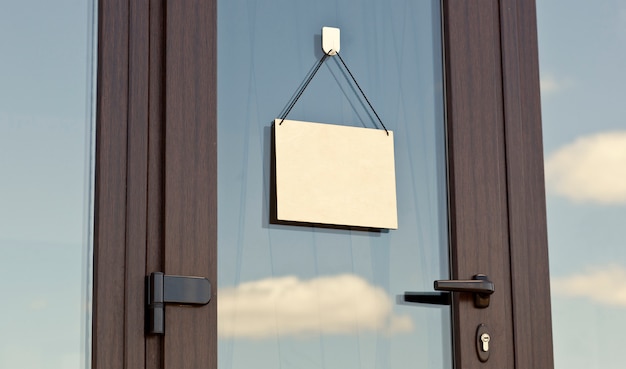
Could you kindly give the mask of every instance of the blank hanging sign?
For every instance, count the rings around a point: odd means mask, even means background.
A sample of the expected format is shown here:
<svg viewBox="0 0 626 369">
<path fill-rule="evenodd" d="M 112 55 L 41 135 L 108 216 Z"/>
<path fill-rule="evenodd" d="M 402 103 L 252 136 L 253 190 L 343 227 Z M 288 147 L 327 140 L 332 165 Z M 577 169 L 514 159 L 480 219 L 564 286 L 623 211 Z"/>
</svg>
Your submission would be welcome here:
<svg viewBox="0 0 626 369">
<path fill-rule="evenodd" d="M 278 220 L 348 226 L 389 229 L 397 229 L 397 213 L 393 132 L 374 129 L 288 120 L 276 119 L 275 123 L 276 207 Z"/>
</svg>

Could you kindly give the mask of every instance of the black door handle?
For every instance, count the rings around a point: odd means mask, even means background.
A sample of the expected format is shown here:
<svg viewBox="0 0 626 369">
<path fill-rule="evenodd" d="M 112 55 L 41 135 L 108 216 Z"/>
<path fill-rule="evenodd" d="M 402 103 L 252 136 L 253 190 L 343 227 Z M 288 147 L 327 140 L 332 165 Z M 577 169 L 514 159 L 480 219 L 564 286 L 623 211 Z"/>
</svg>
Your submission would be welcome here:
<svg viewBox="0 0 626 369">
<path fill-rule="evenodd" d="M 488 280 L 487 276 L 479 274 L 479 275 L 474 276 L 472 280 L 438 280 L 434 282 L 434 289 L 438 291 L 463 292 L 491 295 L 494 291 L 494 283 Z"/>
<path fill-rule="evenodd" d="M 494 283 L 488 279 L 487 275 L 481 274 L 477 274 L 470 280 L 438 280 L 434 282 L 434 289 L 437 291 L 447 291 L 440 293 L 427 292 L 425 293 L 405 292 L 404 299 L 407 302 L 448 305 L 450 303 L 449 292 L 474 293 L 474 305 L 478 308 L 485 308 L 489 306 L 490 300 L 490 295 L 495 292 Z"/>
<path fill-rule="evenodd" d="M 473 293 L 475 306 L 478 308 L 485 308 L 489 306 L 490 300 L 490 295 L 494 293 L 495 291 L 494 283 L 488 279 L 487 275 L 481 274 L 476 274 L 472 280 L 438 280 L 434 282 L 434 289 L 438 291 L 458 292 Z"/>
</svg>

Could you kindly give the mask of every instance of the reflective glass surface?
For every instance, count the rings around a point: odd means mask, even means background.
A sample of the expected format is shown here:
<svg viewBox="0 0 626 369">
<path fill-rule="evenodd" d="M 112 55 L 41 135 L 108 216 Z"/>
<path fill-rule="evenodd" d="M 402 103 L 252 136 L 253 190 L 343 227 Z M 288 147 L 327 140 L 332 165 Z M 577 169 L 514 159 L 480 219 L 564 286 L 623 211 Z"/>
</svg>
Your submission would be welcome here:
<svg viewBox="0 0 626 369">
<path fill-rule="evenodd" d="M 537 11 L 540 60 L 549 246 L 552 296 L 552 310 L 555 369 L 624 368 L 624 333 L 626 326 L 626 106 L 626 3 L 622 0 L 603 0 L 592 3 L 580 0 L 538 0 Z"/>
<path fill-rule="evenodd" d="M 439 1 L 388 0 L 384 1 L 302 1 L 282 0 L 262 1 L 218 0 L 218 335 L 219 368 L 452 368 L 450 307 L 403 303 L 404 291 L 432 291 L 433 279 L 448 279 L 448 226 L 440 8 Z M 272 182 L 272 123 L 284 110 L 322 55 L 320 37 L 322 25 L 341 28 L 341 55 L 388 129 L 394 131 L 398 222 L 398 229 L 376 231 L 277 224 L 270 221 Z M 289 115 L 289 119 L 373 128 L 381 127 L 337 57 L 328 58 Z"/>
<path fill-rule="evenodd" d="M 91 223 L 92 161 L 94 51 L 94 5 L 85 1 L 30 1 L 0 1 L 0 301 L 0 369 L 61 369 L 89 367 L 90 347 Z"/>
</svg>

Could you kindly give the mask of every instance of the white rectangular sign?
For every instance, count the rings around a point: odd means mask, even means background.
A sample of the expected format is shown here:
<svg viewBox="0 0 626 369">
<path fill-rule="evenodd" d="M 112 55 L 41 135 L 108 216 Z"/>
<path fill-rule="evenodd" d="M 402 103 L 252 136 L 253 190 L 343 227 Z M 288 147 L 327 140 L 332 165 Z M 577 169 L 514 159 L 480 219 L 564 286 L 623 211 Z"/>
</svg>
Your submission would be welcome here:
<svg viewBox="0 0 626 369">
<path fill-rule="evenodd" d="M 389 131 L 389 135 L 383 130 L 288 120 L 279 125 L 279 118 L 275 122 L 275 141 L 277 216 L 278 220 L 351 226 L 390 229 L 397 229 L 397 215 L 393 132 Z"/>
</svg>

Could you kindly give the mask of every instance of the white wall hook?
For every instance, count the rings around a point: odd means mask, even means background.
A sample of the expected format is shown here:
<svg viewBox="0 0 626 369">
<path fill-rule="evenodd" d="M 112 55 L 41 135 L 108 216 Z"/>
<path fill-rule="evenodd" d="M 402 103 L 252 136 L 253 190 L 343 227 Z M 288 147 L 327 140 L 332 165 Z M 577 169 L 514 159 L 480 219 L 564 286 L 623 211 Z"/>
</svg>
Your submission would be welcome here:
<svg viewBox="0 0 626 369">
<path fill-rule="evenodd" d="M 322 48 L 325 54 L 332 56 L 337 54 L 340 50 L 340 29 L 331 27 L 322 27 Z"/>
</svg>

